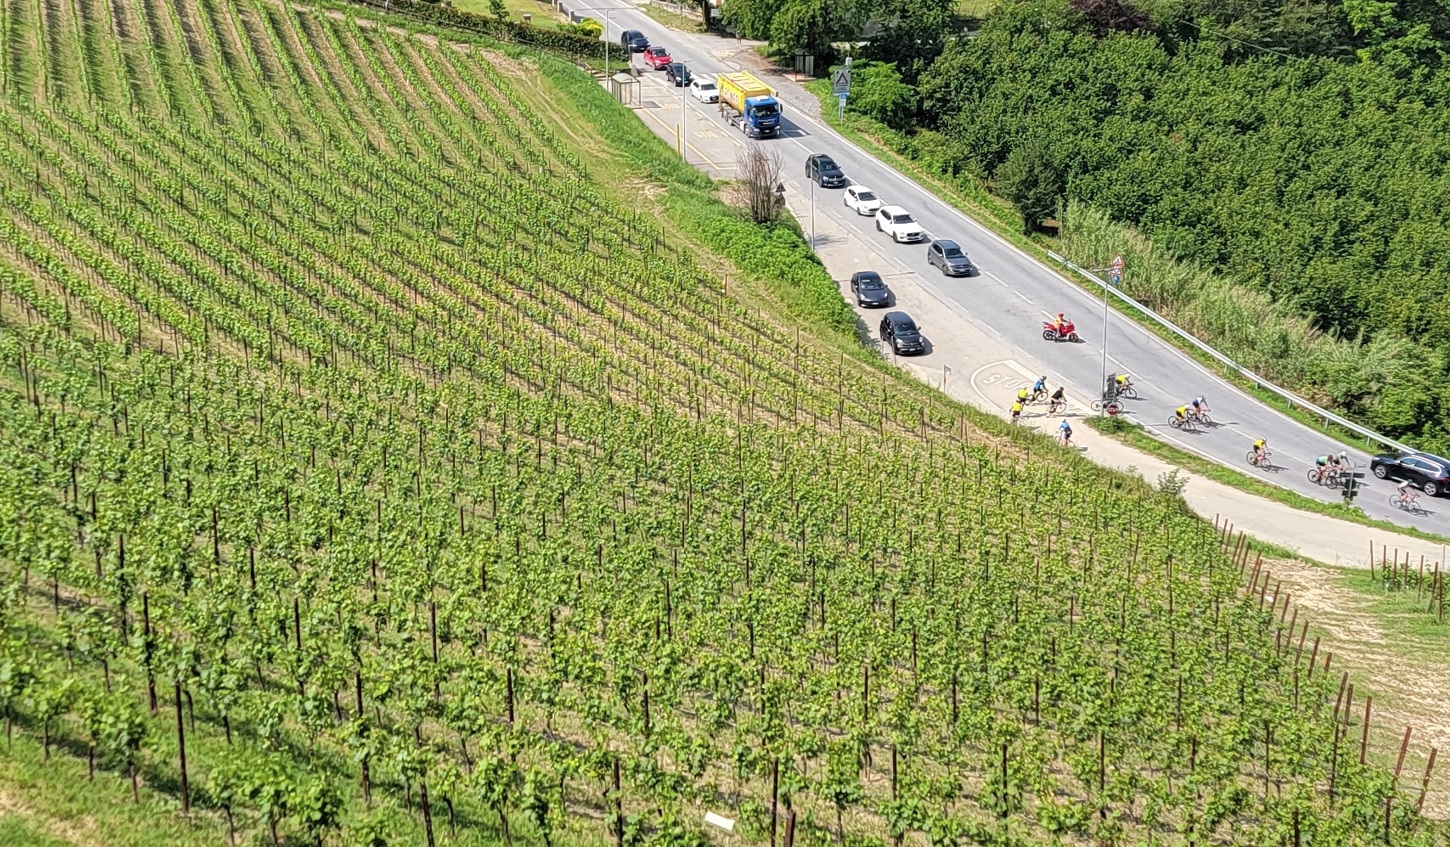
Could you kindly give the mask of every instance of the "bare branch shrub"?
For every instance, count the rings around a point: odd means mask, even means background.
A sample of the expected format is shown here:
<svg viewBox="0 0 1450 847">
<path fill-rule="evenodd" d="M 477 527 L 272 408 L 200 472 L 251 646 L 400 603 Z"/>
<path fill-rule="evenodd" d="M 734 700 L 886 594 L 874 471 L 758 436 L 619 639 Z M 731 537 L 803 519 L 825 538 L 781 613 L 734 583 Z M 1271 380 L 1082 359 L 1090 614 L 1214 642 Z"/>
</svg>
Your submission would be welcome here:
<svg viewBox="0 0 1450 847">
<path fill-rule="evenodd" d="M 767 154 L 756 145 L 750 145 L 738 158 L 738 172 L 747 207 L 752 220 L 757 223 L 764 223 L 774 220 L 782 204 L 781 187 L 782 166 L 779 156 L 774 153 Z"/>
</svg>

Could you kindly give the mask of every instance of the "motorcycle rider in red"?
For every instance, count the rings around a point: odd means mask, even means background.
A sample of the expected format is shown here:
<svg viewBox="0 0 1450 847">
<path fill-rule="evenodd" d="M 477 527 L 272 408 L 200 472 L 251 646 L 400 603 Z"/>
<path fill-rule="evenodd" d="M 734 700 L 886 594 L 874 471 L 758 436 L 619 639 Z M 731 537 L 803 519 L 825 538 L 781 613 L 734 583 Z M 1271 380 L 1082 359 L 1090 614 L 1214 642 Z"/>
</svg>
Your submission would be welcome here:
<svg viewBox="0 0 1450 847">
<path fill-rule="evenodd" d="M 1069 322 L 1065 318 L 1064 313 L 1058 313 L 1055 320 L 1054 327 L 1059 335 L 1064 335 Z"/>
</svg>

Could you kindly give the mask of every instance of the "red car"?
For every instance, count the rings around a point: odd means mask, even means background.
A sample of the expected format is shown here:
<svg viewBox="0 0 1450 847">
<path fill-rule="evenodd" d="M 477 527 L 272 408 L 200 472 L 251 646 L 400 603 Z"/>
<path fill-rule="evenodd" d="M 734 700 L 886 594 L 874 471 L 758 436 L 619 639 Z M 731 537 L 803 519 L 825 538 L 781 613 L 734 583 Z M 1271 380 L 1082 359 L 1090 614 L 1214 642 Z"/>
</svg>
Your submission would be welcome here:
<svg viewBox="0 0 1450 847">
<path fill-rule="evenodd" d="M 666 48 L 659 46 L 651 46 L 646 49 L 643 55 L 644 61 L 656 70 L 662 70 L 673 61 Z"/>
</svg>

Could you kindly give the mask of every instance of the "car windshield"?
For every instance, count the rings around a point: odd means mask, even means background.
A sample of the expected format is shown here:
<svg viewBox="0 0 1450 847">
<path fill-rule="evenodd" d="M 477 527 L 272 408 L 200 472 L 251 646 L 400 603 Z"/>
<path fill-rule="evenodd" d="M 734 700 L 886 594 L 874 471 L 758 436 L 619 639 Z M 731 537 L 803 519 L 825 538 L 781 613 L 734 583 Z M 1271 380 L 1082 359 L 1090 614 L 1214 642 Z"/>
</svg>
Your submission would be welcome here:
<svg viewBox="0 0 1450 847">
<path fill-rule="evenodd" d="M 714 82 L 697 82 L 696 84 L 699 89 L 705 91 L 712 91 L 716 89 Z"/>
<path fill-rule="evenodd" d="M 872 192 L 866 191 L 857 192 L 856 196 L 859 201 L 872 201 L 876 199 L 875 195 Z"/>
<path fill-rule="evenodd" d="M 908 321 L 900 324 L 899 323 L 896 329 L 897 333 L 904 334 L 915 333 L 917 329 L 913 322 Z"/>
<path fill-rule="evenodd" d="M 953 246 L 954 247 L 947 247 L 943 249 L 944 255 L 948 258 L 954 258 L 958 259 L 965 258 L 965 255 L 961 249 Z"/>
<path fill-rule="evenodd" d="M 837 169 L 837 165 L 831 160 L 827 158 L 819 159 L 819 166 L 822 171 Z"/>
<path fill-rule="evenodd" d="M 859 278 L 858 287 L 863 290 L 878 290 L 884 288 L 884 284 L 880 278 L 873 276 Z"/>
<path fill-rule="evenodd" d="M 894 223 L 903 224 L 913 223 L 914 219 L 908 214 L 901 214 L 893 215 L 892 219 Z"/>
<path fill-rule="evenodd" d="M 753 117 L 766 118 L 772 117 L 778 114 L 778 108 L 773 104 L 771 105 L 755 106 L 750 108 L 750 112 Z"/>
</svg>

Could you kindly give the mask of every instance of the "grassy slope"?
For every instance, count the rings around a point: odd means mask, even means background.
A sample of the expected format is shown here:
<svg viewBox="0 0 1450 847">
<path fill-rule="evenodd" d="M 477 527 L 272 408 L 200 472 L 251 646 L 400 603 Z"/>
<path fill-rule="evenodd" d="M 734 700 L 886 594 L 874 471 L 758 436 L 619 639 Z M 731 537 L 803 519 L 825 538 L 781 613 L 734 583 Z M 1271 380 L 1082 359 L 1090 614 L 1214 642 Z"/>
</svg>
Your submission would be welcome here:
<svg viewBox="0 0 1450 847">
<path fill-rule="evenodd" d="M 603 841 L 611 761 L 620 762 L 630 832 L 690 844 L 703 808 L 728 810 L 751 843 L 766 840 L 773 765 L 800 816 L 798 838 L 816 843 L 836 834 L 830 795 L 843 798 L 849 835 L 885 842 L 893 825 L 989 839 L 1044 838 L 1049 829 L 1130 841 L 1154 824 L 1258 844 L 1290 814 L 1361 844 L 1373 827 L 1331 810 L 1312 788 L 1325 777 L 1323 685 L 1295 686 L 1269 644 L 1267 618 L 1236 598 L 1237 578 L 1204 528 L 1171 499 L 1071 457 L 1029 458 L 1053 447 L 934 396 L 855 347 L 850 313 L 792 231 L 750 228 L 587 77 L 551 59 L 472 53 L 272 2 L 149 6 L 84 2 L 7 19 L 5 185 L 2 444 L 17 459 L 0 480 L 4 535 L 4 663 L 28 662 L 37 679 L 15 707 L 20 732 L 0 774 L 17 837 L 80 844 L 222 844 L 227 762 L 275 762 L 293 805 L 321 786 L 337 794 L 349 842 L 376 826 L 419 844 L 421 783 L 430 783 L 435 828 L 459 824 L 456 844 L 498 843 L 497 809 L 479 798 L 501 785 L 516 838 Z M 92 785 L 85 770 L 89 708 L 136 713 L 144 727 L 137 806 L 113 752 Z M 1274 796 L 1254 799 L 1264 767 L 1236 734 L 1267 719 L 1301 771 L 1276 769 Z M 167 683 L 174 668 L 197 708 L 186 725 L 194 813 L 178 816 L 176 721 Z M 733 282 L 791 320 L 776 326 L 722 294 L 709 271 L 734 265 Z M 1376 809 L 1384 774 L 1341 768 L 1343 795 Z M 243 839 L 266 840 L 265 804 L 255 795 L 232 802 Z M 372 761 L 373 810 L 363 807 L 355 753 Z M 160 680 L 156 714 L 145 708 L 147 666 Z M 94 103 L 135 103 L 135 113 L 97 113 Z M 300 839 L 304 822 L 292 809 L 279 826 Z M 47 765 L 38 740 L 46 726 L 58 742 Z M 1201 823 L 1204 803 L 1241 815 Z M 1191 747 L 1206 765 L 1190 780 L 1183 755 Z M 45 703 L 78 692 L 47 725 Z M 648 197 L 658 220 L 620 204 Z M 353 715 L 352 680 L 369 706 Z M 1113 777 L 1098 785 L 1100 749 Z"/>
</svg>

